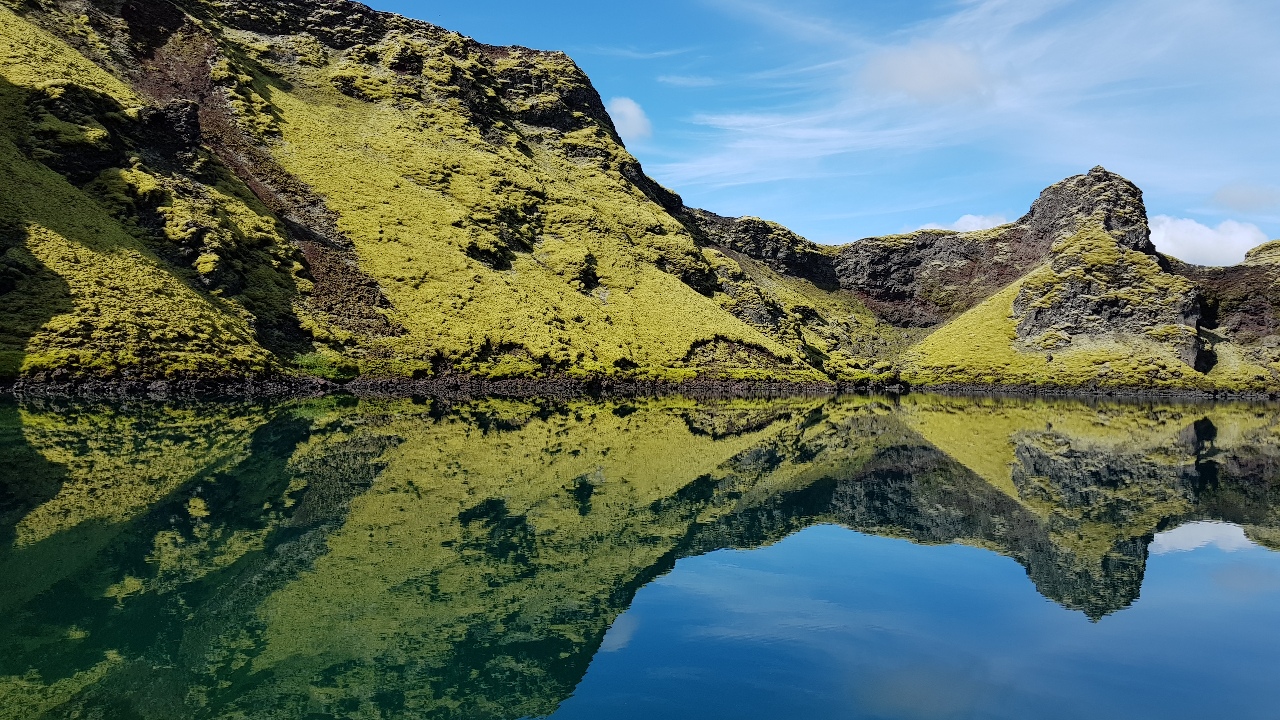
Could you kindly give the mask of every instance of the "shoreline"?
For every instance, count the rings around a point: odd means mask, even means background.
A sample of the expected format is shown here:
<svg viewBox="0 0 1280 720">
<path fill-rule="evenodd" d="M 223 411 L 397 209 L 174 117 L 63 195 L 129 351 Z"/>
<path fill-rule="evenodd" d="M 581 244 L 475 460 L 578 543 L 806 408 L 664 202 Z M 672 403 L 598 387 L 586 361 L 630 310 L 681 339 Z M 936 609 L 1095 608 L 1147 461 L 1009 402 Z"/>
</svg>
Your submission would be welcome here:
<svg viewBox="0 0 1280 720">
<path fill-rule="evenodd" d="M 153 381 L 120 379 L 64 382 L 20 381 L 0 385 L 0 396 L 20 400 L 51 399 L 114 400 L 277 400 L 332 396 L 348 396 L 360 398 L 398 398 L 429 397 L 452 401 L 491 397 L 563 400 L 590 398 L 631 398 L 679 395 L 700 399 L 760 398 L 838 395 L 843 389 L 835 383 L 740 380 L 702 378 L 678 382 L 655 380 L 612 378 L 573 378 L 565 377 L 492 379 L 473 376 L 452 375 L 426 379 L 396 378 L 360 378 L 344 383 L 313 377 L 287 377 Z"/>
<path fill-rule="evenodd" d="M 962 397 L 1078 399 L 1083 400 L 1163 400 L 1193 402 L 1280 402 L 1280 388 L 1270 392 L 1250 391 L 1243 392 L 1185 389 L 1118 387 L 1114 388 L 973 384 L 906 385 L 898 384 L 847 385 L 834 382 L 803 382 L 698 378 L 679 382 L 620 378 L 578 378 L 566 377 L 493 379 L 461 374 L 424 379 L 398 378 L 359 378 L 343 383 L 316 377 L 191 378 L 157 381 L 125 379 L 58 382 L 21 380 L 0 385 L 0 397 L 21 400 L 53 399 L 86 400 L 191 400 L 234 401 L 277 400 L 337 396 L 364 398 L 401 398 L 424 397 L 455 401 L 489 397 L 561 400 L 682 396 L 698 399 L 770 398 L 832 396 L 848 394 L 879 394 L 893 396 L 928 394 Z"/>
</svg>

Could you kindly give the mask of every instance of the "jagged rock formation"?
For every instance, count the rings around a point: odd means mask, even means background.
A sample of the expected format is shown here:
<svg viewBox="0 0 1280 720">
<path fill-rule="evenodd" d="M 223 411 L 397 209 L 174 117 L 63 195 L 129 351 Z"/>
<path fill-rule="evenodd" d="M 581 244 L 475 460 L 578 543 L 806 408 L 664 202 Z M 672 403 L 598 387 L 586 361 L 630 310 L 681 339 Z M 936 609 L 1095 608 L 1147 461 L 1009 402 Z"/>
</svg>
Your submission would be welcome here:
<svg viewBox="0 0 1280 720">
<path fill-rule="evenodd" d="M 726 218 L 704 210 L 690 210 L 697 226 L 706 236 L 710 244 L 722 250 L 748 257 L 762 262 L 777 273 L 806 280 L 823 290 L 836 290 L 840 285 L 834 262 L 834 248 L 822 246 L 807 240 L 778 224 L 752 217 Z"/>
<path fill-rule="evenodd" d="M 1047 189 L 1024 220 L 1037 235 L 1053 240 L 1050 270 L 1024 283 L 1013 305 L 1019 339 L 1050 351 L 1070 345 L 1074 336 L 1151 335 L 1173 345 L 1179 359 L 1198 370 L 1207 371 L 1213 364 L 1203 354 L 1204 347 L 1198 333 L 1201 316 L 1199 297 L 1193 285 L 1168 272 L 1168 262 L 1158 255 L 1152 243 L 1140 189 L 1126 180 L 1098 166 L 1084 176 L 1073 178 Z"/>
<path fill-rule="evenodd" d="M 0 0 L 0 29 L 9 52 L 0 58 L 0 183 L 0 381 L 75 382 L 87 379 L 205 380 L 302 375 L 345 381 L 357 377 L 633 377 L 679 381 L 697 377 L 865 384 L 1014 384 L 1047 387 L 1271 391 L 1280 376 L 1280 304 L 1273 250 L 1261 249 L 1240 269 L 1194 268 L 1162 256 L 1152 247 L 1140 190 L 1102 167 L 1051 186 L 1015 224 L 974 233 L 929 230 L 823 248 L 771 222 L 686 208 L 680 197 L 652 180 L 625 148 L 591 82 L 564 53 L 487 46 L 440 28 L 342 0 L 188 0 L 94 3 L 77 0 Z"/>
<path fill-rule="evenodd" d="M 1026 215 L 1016 222 L 993 230 L 963 233 L 941 230 L 925 230 L 907 235 L 863 240 L 840 249 L 838 264 L 841 285 L 865 298 L 871 307 L 895 324 L 908 327 L 933 327 L 969 309 L 1049 259 L 1054 244 L 1077 232 L 1084 223 L 1100 225 L 1124 248 L 1154 255 L 1140 190 L 1122 178 L 1099 167 L 1084 175 L 1070 178 L 1045 190 Z"/>
</svg>

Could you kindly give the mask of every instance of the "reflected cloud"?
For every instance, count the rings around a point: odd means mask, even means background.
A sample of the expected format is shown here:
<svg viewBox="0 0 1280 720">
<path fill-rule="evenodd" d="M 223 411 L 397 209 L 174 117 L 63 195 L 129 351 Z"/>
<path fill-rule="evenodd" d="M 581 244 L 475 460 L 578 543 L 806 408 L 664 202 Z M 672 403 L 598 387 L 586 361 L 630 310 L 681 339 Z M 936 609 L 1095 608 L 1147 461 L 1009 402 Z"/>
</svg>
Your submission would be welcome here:
<svg viewBox="0 0 1280 720">
<path fill-rule="evenodd" d="M 971 668 L 927 665 L 894 669 L 875 673 L 861 680 L 858 694 L 861 706 L 873 717 L 900 718 L 906 720 L 939 720 L 972 716 L 973 711 L 982 705 L 983 696 L 990 692 L 990 683 Z"/>
<path fill-rule="evenodd" d="M 1156 534 L 1155 538 L 1149 548 L 1150 554 L 1161 555 L 1177 552 L 1186 552 L 1211 545 L 1226 552 L 1233 552 L 1258 546 L 1246 537 L 1244 530 L 1238 525 L 1218 522 L 1200 521 L 1186 524 L 1172 530 Z"/>
<path fill-rule="evenodd" d="M 600 647 L 600 652 L 615 652 L 625 649 L 630 643 L 640 625 L 638 617 L 631 613 L 627 613 L 618 617 L 606 635 Z"/>
</svg>

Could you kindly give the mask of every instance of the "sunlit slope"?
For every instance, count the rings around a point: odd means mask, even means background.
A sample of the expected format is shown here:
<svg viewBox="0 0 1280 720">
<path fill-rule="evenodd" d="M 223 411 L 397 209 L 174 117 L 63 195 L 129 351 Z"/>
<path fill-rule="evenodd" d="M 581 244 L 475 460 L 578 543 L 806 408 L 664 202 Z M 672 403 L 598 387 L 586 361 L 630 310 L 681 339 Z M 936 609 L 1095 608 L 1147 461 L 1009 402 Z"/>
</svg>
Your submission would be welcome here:
<svg viewBox="0 0 1280 720">
<path fill-rule="evenodd" d="M 155 158 L 139 144 L 157 115 L 128 87 L 55 37 L 0 6 L 0 196 L 0 377 L 35 376 L 52 380 L 125 375 L 159 378 L 192 375 L 208 377 L 243 376 L 276 368 L 276 361 L 259 342 L 272 313 L 291 314 L 289 292 L 275 282 L 292 267 L 268 269 L 288 254 L 278 226 L 241 183 L 206 161 L 203 182 L 184 178 L 148 164 Z M 237 273 L 260 284 L 233 293 L 221 289 L 232 261 Z M 172 261 L 178 253 L 190 253 L 189 264 Z M 204 249 L 183 246 L 195 236 Z"/>
<path fill-rule="evenodd" d="M 308 62 L 291 62 L 298 39 L 232 34 L 241 50 L 261 64 L 245 61 L 239 71 L 253 73 L 252 89 L 265 104 L 255 111 L 271 118 L 271 151 L 285 169 L 321 194 L 354 244 L 362 268 L 378 281 L 393 306 L 391 317 L 408 332 L 379 342 L 392 360 L 368 370 L 398 373 L 431 370 L 433 362 L 496 375 L 556 370 L 575 374 L 628 373 L 679 378 L 709 370 L 736 375 L 819 377 L 788 349 L 730 315 L 695 287 L 708 286 L 710 271 L 688 230 L 634 183 L 639 166 L 621 145 L 606 116 L 592 117 L 565 102 L 595 92 L 573 63 L 561 54 L 481 47 L 445 32 L 390 35 L 378 44 L 339 51 L 320 47 Z M 497 99 L 512 84 L 532 83 L 543 92 L 519 101 Z M 396 71 L 404 57 L 415 71 Z"/>
<path fill-rule="evenodd" d="M 903 354 L 904 378 L 916 385 L 999 385 L 1037 388 L 1138 389 L 1148 390 L 1201 388 L 1209 390 L 1264 391 L 1274 382 L 1273 369 L 1257 363 L 1228 342 L 1220 342 L 1196 353 L 1194 348 L 1206 346 L 1178 303 L 1192 303 L 1195 296 L 1189 280 L 1164 270 L 1157 257 L 1118 246 L 1108 233 L 1089 225 L 1054 245 L 1052 260 L 938 329 Z"/>
</svg>

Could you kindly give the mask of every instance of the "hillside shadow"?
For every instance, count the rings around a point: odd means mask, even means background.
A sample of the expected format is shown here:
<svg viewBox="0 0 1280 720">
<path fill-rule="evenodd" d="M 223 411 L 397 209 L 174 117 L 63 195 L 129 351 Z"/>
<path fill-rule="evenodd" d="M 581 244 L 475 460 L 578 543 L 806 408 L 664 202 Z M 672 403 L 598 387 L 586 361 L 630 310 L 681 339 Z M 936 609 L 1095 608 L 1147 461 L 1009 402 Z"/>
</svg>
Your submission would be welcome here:
<svg viewBox="0 0 1280 720">
<path fill-rule="evenodd" d="M 137 238 L 158 269 L 202 296 L 216 293 L 239 304 L 251 314 L 258 343 L 284 360 L 313 351 L 312 340 L 293 308 L 301 292 L 286 263 L 251 241 L 228 244 L 208 239 L 219 231 L 215 218 L 193 215 L 182 239 L 166 235 L 166 208 L 184 206 L 176 188 L 233 177 L 229 169 L 219 166 L 197 172 L 190 169 L 200 153 L 200 134 L 195 105 L 181 101 L 144 109 L 135 122 L 127 119 L 123 107 L 113 97 L 76 85 L 61 86 L 57 94 L 45 94 L 12 85 L 0 77 L 0 96 L 15 114 L 52 116 L 67 127 L 105 128 L 107 136 L 89 151 L 77 139 L 22 126 L 26 120 L 15 116 L 9 128 L 13 146 L 0 155 L 0 315 L 0 378 L 15 376 L 21 366 L 20 347 L 54 315 L 73 310 L 68 284 L 24 249 L 31 225 L 38 225 L 79 245 L 109 253 L 119 248 L 127 236 Z M 136 157 L 142 157 L 147 172 L 168 181 L 158 189 L 133 197 L 116 187 L 128 187 L 121 177 Z M 279 224 L 272 212 L 257 202 L 249 188 L 237 186 L 239 197 L 258 218 L 257 225 Z M 206 274 L 197 273 L 197 264 L 213 247 L 219 256 L 218 271 Z M 218 205 L 211 210 L 216 216 L 223 211 Z M 120 232 L 106 231 L 113 224 Z"/>
<path fill-rule="evenodd" d="M 57 496 L 68 476 L 65 468 L 48 460 L 27 442 L 24 433 L 20 406 L 15 401 L 0 399 L 0 467 L 5 468 L 0 474 L 0 552 L 12 545 L 16 536 L 16 525 L 26 513 Z"/>
</svg>

